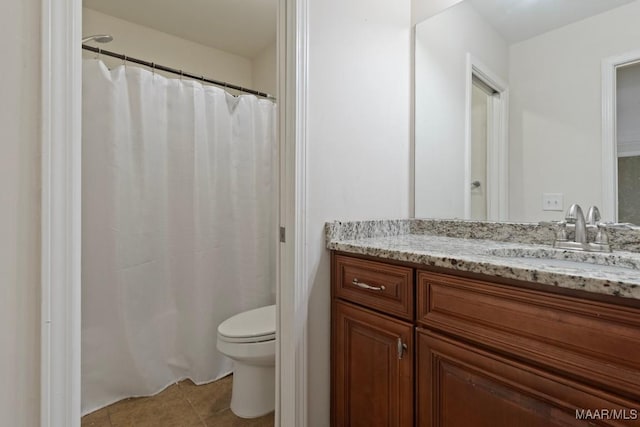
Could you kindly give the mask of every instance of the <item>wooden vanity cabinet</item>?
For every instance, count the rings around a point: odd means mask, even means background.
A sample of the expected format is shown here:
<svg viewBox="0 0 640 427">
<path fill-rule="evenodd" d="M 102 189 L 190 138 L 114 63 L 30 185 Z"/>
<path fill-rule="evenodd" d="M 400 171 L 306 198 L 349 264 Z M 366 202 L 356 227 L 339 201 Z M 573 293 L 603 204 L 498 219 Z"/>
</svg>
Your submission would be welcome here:
<svg viewBox="0 0 640 427">
<path fill-rule="evenodd" d="M 583 421 L 575 419 L 575 407 L 567 402 L 567 395 L 583 404 L 579 407 L 592 408 L 610 407 L 601 401 L 590 399 L 591 396 L 547 373 L 482 350 L 459 341 L 419 328 L 417 334 L 418 357 L 417 374 L 417 395 L 418 407 L 417 426 L 475 426 L 479 427 L 512 426 L 537 426 L 541 427 L 585 425 Z M 563 400 L 558 401 L 557 396 L 564 396 Z"/>
<path fill-rule="evenodd" d="M 331 411 L 332 427 L 410 427 L 414 425 L 414 297 L 413 269 L 338 255 L 332 255 L 332 360 Z"/>
<path fill-rule="evenodd" d="M 571 295 L 561 295 L 509 284 L 493 283 L 490 278 L 474 279 L 337 254 L 332 254 L 332 426 L 349 426 L 493 427 L 564 426 L 640 426 L 640 309 Z M 377 298 L 415 301 L 415 316 L 407 318 L 401 309 L 386 314 L 379 304 L 370 309 L 369 298 Z M 366 269 L 369 281 L 382 291 L 362 288 L 354 294 L 340 292 L 358 269 Z M 406 359 L 393 361 L 393 340 L 407 342 Z M 587 410 L 598 411 L 594 419 L 578 419 L 577 414 L 585 415 Z M 383 286 L 389 280 L 397 282 L 395 287 Z M 402 381 L 413 381 L 410 386 Z M 411 289 L 399 290 L 410 285 Z"/>
</svg>

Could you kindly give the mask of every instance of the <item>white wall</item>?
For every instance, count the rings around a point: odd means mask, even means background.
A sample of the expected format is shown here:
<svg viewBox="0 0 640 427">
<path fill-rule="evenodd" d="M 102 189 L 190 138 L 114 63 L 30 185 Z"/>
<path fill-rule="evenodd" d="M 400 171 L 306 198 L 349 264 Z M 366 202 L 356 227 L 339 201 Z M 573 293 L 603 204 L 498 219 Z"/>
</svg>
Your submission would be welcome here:
<svg viewBox="0 0 640 427">
<path fill-rule="evenodd" d="M 253 58 L 251 63 L 252 65 L 253 88 L 270 94 L 275 96 L 277 92 L 277 54 L 276 45 L 275 42 L 269 46 Z"/>
<path fill-rule="evenodd" d="M 510 196 L 510 220 L 533 221 L 563 218 L 563 212 L 544 212 L 541 208 L 541 197 L 543 192 L 564 193 L 565 209 L 573 202 L 585 206 L 601 204 L 601 62 L 604 58 L 640 49 L 640 1 L 632 3 L 519 43 L 510 47 Z"/>
<path fill-rule="evenodd" d="M 309 302 L 309 426 L 329 426 L 329 376 L 330 290 L 329 252 L 325 249 L 324 228 L 325 220 L 408 217 L 409 159 L 410 57 L 410 0 L 393 1 L 379 0 L 311 0 L 309 6 L 309 52 L 308 169 L 308 266 L 310 291 Z"/>
<path fill-rule="evenodd" d="M 465 127 L 466 55 L 468 51 L 502 79 L 508 74 L 508 44 L 475 10 L 469 2 L 462 2 L 423 22 L 416 26 L 415 57 L 415 217 L 448 218 L 464 218 L 465 177 Z"/>
<path fill-rule="evenodd" d="M 433 16 L 447 8 L 452 6 L 462 1 L 463 0 L 412 0 L 412 25 L 414 25 L 432 16 Z"/>
<path fill-rule="evenodd" d="M 114 36 L 114 40 L 110 43 L 100 45 L 92 42 L 92 45 L 141 59 L 178 69 L 182 69 L 191 73 L 251 88 L 253 84 L 251 59 L 203 45 L 143 26 L 104 14 L 87 8 L 83 8 L 83 35 L 102 34 L 110 34 Z M 120 65 L 122 61 L 103 56 L 102 58 L 109 66 Z M 94 57 L 94 53 L 85 53 L 85 56 Z"/>
<path fill-rule="evenodd" d="M 40 0 L 24 0 L 0 2 L 0 48 L 4 59 L 0 71 L 0 193 L 0 424 L 8 426 L 33 427 L 39 425 L 40 335 L 39 323 L 40 303 L 40 166 L 40 107 L 40 59 Z"/>
</svg>

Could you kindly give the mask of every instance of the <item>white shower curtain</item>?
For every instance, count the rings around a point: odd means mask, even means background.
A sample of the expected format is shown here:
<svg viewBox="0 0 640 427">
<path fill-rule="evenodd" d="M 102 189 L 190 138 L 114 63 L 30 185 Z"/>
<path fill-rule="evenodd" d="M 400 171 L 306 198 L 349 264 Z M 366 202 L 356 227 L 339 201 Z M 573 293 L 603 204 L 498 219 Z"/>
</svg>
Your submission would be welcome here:
<svg viewBox="0 0 640 427">
<path fill-rule="evenodd" d="M 190 378 L 197 383 L 208 382 L 230 373 L 232 363 L 216 350 L 216 327 L 229 316 L 245 310 L 275 303 L 276 202 L 275 182 L 275 107 L 272 102 L 245 95 L 235 98 L 221 89 L 194 82 L 169 79 L 138 67 L 122 66 L 109 71 L 99 60 L 83 61 L 83 105 L 82 376 L 82 409 L 84 414 L 126 397 L 153 394 L 179 379 Z"/>
</svg>

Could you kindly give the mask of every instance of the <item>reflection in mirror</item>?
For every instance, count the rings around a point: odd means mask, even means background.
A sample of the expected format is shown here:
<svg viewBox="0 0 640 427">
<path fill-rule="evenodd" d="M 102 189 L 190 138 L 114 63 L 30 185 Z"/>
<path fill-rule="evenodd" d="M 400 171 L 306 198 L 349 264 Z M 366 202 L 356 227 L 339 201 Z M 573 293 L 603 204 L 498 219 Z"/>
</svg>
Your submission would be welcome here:
<svg viewBox="0 0 640 427">
<path fill-rule="evenodd" d="M 616 82 L 617 104 L 617 130 L 618 184 L 618 221 L 640 224 L 640 63 L 634 63 L 630 65 L 619 67 L 617 71 Z"/>
<path fill-rule="evenodd" d="M 480 220 L 487 220 L 486 182 L 487 170 L 487 160 L 488 118 L 488 106 L 490 97 L 494 94 L 493 89 L 483 83 L 480 79 L 473 77 L 472 96 L 472 115 L 471 140 L 471 219 Z"/>
<path fill-rule="evenodd" d="M 640 61 L 640 0 L 556 0 L 552 2 L 501 0 L 465 0 L 418 24 L 415 36 L 415 217 L 480 219 L 522 221 L 560 220 L 569 204 L 599 205 L 604 220 L 640 223 L 640 129 L 622 131 L 621 122 L 640 123 L 640 78 L 632 79 L 634 53 Z M 613 72 L 611 96 L 605 97 L 605 63 L 614 63 Z M 607 117 L 607 108 L 613 111 L 613 124 Z M 625 56 L 624 64 L 610 59 Z"/>
</svg>

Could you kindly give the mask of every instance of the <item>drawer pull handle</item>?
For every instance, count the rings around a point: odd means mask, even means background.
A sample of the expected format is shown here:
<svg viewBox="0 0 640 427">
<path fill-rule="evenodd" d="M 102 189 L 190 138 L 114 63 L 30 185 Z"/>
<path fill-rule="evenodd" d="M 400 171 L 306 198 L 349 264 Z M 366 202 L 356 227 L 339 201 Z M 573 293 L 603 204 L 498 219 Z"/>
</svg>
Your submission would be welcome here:
<svg viewBox="0 0 640 427">
<path fill-rule="evenodd" d="M 383 291 L 387 288 L 383 285 L 379 286 L 380 287 L 374 286 L 372 286 L 365 283 L 359 282 L 357 278 L 353 278 L 352 284 L 360 288 L 375 291 Z"/>
</svg>

